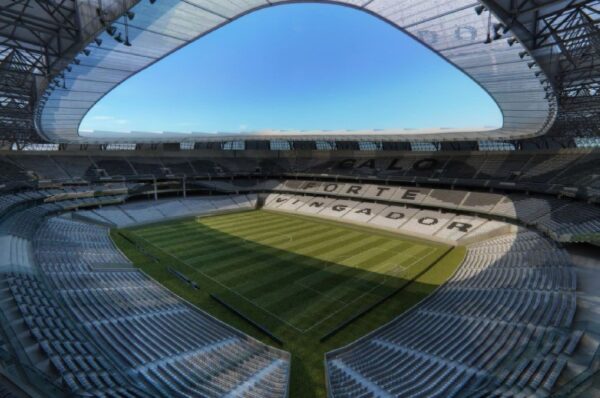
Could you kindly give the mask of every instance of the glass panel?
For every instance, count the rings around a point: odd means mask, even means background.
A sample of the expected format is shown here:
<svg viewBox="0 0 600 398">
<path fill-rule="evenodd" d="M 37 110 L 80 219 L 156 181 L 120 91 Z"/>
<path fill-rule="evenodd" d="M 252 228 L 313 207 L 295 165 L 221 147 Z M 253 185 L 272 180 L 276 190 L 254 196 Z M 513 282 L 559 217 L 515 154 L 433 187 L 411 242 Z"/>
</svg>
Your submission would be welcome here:
<svg viewBox="0 0 600 398">
<path fill-rule="evenodd" d="M 452 139 L 486 140 L 491 137 L 509 139 L 543 134 L 554 119 L 556 106 L 555 99 L 548 99 L 540 81 L 545 79 L 544 75 L 526 54 L 520 44 L 508 45 L 509 32 L 498 40 L 487 41 L 491 25 L 500 22 L 486 11 L 478 15 L 474 9 L 480 3 L 473 0 L 345 0 L 338 3 L 363 8 L 402 29 L 437 52 L 473 78 L 495 99 L 504 114 L 504 123 L 501 129 L 475 130 L 453 130 L 435 129 L 411 131 L 400 129 L 382 131 L 338 132 L 311 132 L 311 137 L 325 141 L 333 139 L 355 139 L 361 135 L 368 135 L 373 142 L 400 138 L 433 141 Z M 65 90 L 55 89 L 41 111 L 38 126 L 49 139 L 74 142 L 91 141 L 89 137 L 79 137 L 77 117 L 81 117 L 107 92 L 127 78 L 193 40 L 231 20 L 253 10 L 284 1 L 250 0 L 162 0 L 151 4 L 147 1 L 137 2 L 130 0 L 106 0 L 102 3 L 106 21 L 110 21 L 123 40 L 127 36 L 132 46 L 116 42 L 107 32 L 100 33 L 101 45 L 93 43 L 88 46 L 90 54 L 78 56 L 79 64 L 73 63 L 70 72 L 65 71 Z M 91 39 L 100 27 L 95 11 L 97 3 L 91 0 L 82 0 L 79 5 L 80 17 L 84 30 Z M 142 142 L 155 142 L 171 138 L 166 135 L 142 133 L 127 134 L 127 139 Z M 135 19 L 127 22 L 127 35 L 124 18 L 112 21 L 134 2 Z M 107 137 L 98 135 L 94 140 L 101 140 Z M 307 135 L 298 131 L 297 135 Z"/>
</svg>

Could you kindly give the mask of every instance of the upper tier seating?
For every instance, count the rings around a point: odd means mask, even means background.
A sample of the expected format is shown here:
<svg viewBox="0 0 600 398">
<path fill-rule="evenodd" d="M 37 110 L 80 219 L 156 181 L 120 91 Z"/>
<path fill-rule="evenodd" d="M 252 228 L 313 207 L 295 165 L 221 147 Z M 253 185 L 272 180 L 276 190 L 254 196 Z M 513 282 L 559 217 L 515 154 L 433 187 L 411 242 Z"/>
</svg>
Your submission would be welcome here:
<svg viewBox="0 0 600 398">
<path fill-rule="evenodd" d="M 498 154 L 495 156 L 486 157 L 475 178 L 486 179 L 495 178 L 503 180 L 511 180 L 518 176 L 528 160 L 532 156 L 524 156 L 516 154 L 504 155 L 506 154 Z"/>
<path fill-rule="evenodd" d="M 105 158 L 103 157 L 94 159 L 94 162 L 98 169 L 104 170 L 109 176 L 129 176 L 137 174 L 126 158 L 115 157 Z"/>
<path fill-rule="evenodd" d="M 78 179 L 83 178 L 87 176 L 93 176 L 92 169 L 96 168 L 91 160 L 88 156 L 54 156 L 53 158 L 56 163 L 64 170 L 69 174 L 71 178 Z M 36 168 L 36 172 L 43 174 L 43 170 Z"/>
<path fill-rule="evenodd" d="M 573 321 L 576 306 L 575 275 L 570 268 L 563 251 L 539 235 L 531 232 L 521 231 L 472 245 L 462 266 L 446 284 L 411 310 L 374 332 L 350 345 L 327 354 L 326 359 L 329 392 L 332 396 L 477 397 L 502 395 L 545 396 L 551 392 L 582 335 L 568 330 Z M 519 256 L 519 261 L 506 260 L 507 256 Z"/>
<path fill-rule="evenodd" d="M 251 175 L 274 176 L 326 176 L 354 179 L 359 178 L 376 178 L 390 181 L 418 183 L 424 182 L 445 185 L 507 189 L 557 195 L 568 191 L 570 195 L 575 194 L 582 198 L 600 201 L 600 154 L 599 150 L 570 149 L 561 151 L 513 152 L 404 152 L 393 153 L 381 152 L 377 156 L 356 152 L 350 155 L 336 154 L 329 156 L 317 152 L 314 157 L 298 157 L 293 152 L 288 156 L 250 158 L 213 153 L 199 158 L 196 152 L 188 151 L 176 155 L 158 157 L 153 154 L 144 156 L 144 152 L 131 152 L 126 156 L 109 152 L 102 153 L 92 152 L 90 156 L 64 151 L 48 154 L 29 153 L 25 155 L 14 153 L 4 157 L 0 165 L 0 171 L 4 170 L 0 179 L 0 189 L 3 180 L 15 182 L 30 183 L 35 176 L 45 179 L 61 179 L 65 177 L 91 179 L 107 177 L 123 177 L 130 178 L 152 175 L 159 177 L 172 175 L 201 176 L 237 176 Z"/>
<path fill-rule="evenodd" d="M 25 180 L 29 180 L 31 178 L 27 175 L 26 171 L 16 164 L 8 159 L 0 159 L 0 184 L 15 181 Z"/>
<path fill-rule="evenodd" d="M 133 168 L 138 175 L 148 175 L 161 176 L 165 174 L 165 167 L 159 158 L 139 158 L 141 159 L 132 158 L 130 163 Z"/>
<path fill-rule="evenodd" d="M 217 175 L 227 173 L 228 169 L 223 166 L 223 167 L 212 161 L 206 160 L 195 159 L 190 161 L 192 168 L 197 175 Z"/>
<path fill-rule="evenodd" d="M 188 160 L 184 158 L 161 158 L 162 162 L 167 169 L 173 174 L 178 175 L 184 174 L 190 176 L 196 174 L 194 170 Z"/>
<path fill-rule="evenodd" d="M 47 156 L 21 156 L 12 160 L 24 169 L 34 173 L 41 179 L 62 180 L 71 178 L 69 174 L 57 163 L 55 162 L 53 157 Z"/>
<path fill-rule="evenodd" d="M 600 153 L 596 151 L 582 156 L 565 168 L 557 172 L 552 180 L 552 183 L 568 185 L 569 186 L 590 186 L 597 189 L 600 189 Z"/>
</svg>

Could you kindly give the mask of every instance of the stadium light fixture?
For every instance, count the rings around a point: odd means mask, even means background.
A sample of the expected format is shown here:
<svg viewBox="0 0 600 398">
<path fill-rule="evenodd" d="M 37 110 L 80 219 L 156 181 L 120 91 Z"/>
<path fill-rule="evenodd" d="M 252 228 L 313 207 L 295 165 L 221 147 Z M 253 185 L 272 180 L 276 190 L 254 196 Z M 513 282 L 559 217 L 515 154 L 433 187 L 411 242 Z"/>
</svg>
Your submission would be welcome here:
<svg viewBox="0 0 600 398">
<path fill-rule="evenodd" d="M 123 44 L 128 47 L 132 46 L 131 45 L 131 43 L 129 39 L 129 34 L 128 17 L 130 21 L 131 18 L 132 20 L 132 17 L 130 18 L 129 14 L 125 14 L 128 15 L 122 19 L 124 19 L 124 23 L 125 29 L 124 27 L 125 38 Z M 119 34 L 119 38 L 121 36 L 120 32 Z"/>
<path fill-rule="evenodd" d="M 537 62 L 532 62 L 534 61 L 530 62 L 527 64 L 529 68 L 529 69 L 533 68 L 534 65 L 535 67 L 536 63 Z"/>
<path fill-rule="evenodd" d="M 508 45 L 511 47 L 516 43 L 518 42 L 517 38 L 513 37 L 512 37 L 508 39 L 507 38 Z"/>
<path fill-rule="evenodd" d="M 97 46 L 101 46 L 102 42 L 102 41 L 103 40 L 98 37 L 97 36 L 94 40 L 94 42 L 95 42 Z"/>
<path fill-rule="evenodd" d="M 116 34 L 117 29 L 113 26 L 112 25 L 106 28 L 106 32 L 111 36 L 114 36 L 115 32 Z"/>
<path fill-rule="evenodd" d="M 126 14 L 127 17 L 130 21 L 134 19 L 135 15 L 135 13 L 131 11 L 127 11 Z"/>
<path fill-rule="evenodd" d="M 520 53 L 518 54 L 521 59 L 522 59 L 527 55 L 528 55 L 527 51 L 520 51 L 522 52 L 518 52 Z"/>
<path fill-rule="evenodd" d="M 124 41 L 122 37 L 121 32 L 117 32 L 119 33 L 115 36 L 114 37 L 115 40 L 120 43 L 123 43 Z"/>
<path fill-rule="evenodd" d="M 97 7 L 96 10 L 96 15 L 97 15 L 102 26 L 106 26 L 106 21 L 104 18 L 104 14 L 103 10 L 99 7 Z"/>
<path fill-rule="evenodd" d="M 480 5 L 475 7 L 475 11 L 477 15 L 480 15 L 485 11 L 486 7 L 482 5 Z"/>
<path fill-rule="evenodd" d="M 507 28 L 504 24 L 500 23 L 494 23 L 493 26 L 494 36 L 494 40 L 498 40 L 502 38 L 503 34 L 507 32 L 508 29 Z"/>
<path fill-rule="evenodd" d="M 92 52 L 88 49 L 83 49 L 82 52 L 84 55 L 89 56 L 91 53 Z"/>
<path fill-rule="evenodd" d="M 74 58 L 73 61 L 74 64 L 78 65 L 82 62 L 77 58 Z"/>
</svg>

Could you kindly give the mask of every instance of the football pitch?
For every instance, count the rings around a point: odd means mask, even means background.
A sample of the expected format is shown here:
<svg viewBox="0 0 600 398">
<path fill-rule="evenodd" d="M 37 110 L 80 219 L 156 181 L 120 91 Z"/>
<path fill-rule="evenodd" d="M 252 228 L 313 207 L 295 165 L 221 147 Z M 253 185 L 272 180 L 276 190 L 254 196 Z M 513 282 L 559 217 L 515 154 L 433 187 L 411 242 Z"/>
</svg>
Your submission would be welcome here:
<svg viewBox="0 0 600 398">
<path fill-rule="evenodd" d="M 114 240 L 136 265 L 179 295 L 215 316 L 267 343 L 277 345 L 269 336 L 223 305 L 225 303 L 245 317 L 262 326 L 283 342 L 282 347 L 293 355 L 291 397 L 324 396 L 323 353 L 348 343 L 389 321 L 422 299 L 450 276 L 465 254 L 463 249 L 383 231 L 305 216 L 260 210 L 201 217 L 145 226 L 121 231 L 112 231 Z M 173 274 L 172 269 L 199 285 L 197 290 Z M 213 299 L 210 295 L 218 296 L 220 303 Z"/>
</svg>

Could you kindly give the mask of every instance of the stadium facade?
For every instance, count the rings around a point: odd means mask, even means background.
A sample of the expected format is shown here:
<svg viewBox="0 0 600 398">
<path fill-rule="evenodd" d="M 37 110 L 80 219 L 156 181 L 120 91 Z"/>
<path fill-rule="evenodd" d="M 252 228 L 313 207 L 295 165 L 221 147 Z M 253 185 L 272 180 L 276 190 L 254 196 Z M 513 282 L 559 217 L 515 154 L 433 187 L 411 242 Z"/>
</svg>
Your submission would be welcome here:
<svg viewBox="0 0 600 398">
<path fill-rule="evenodd" d="M 263 209 L 373 228 L 466 249 L 466 256 L 448 280 L 424 300 L 354 341 L 326 353 L 324 360 L 326 392 L 331 397 L 597 396 L 600 349 L 597 311 L 600 232 L 600 107 L 598 58 L 600 54 L 600 2 L 587 0 L 451 1 L 370 0 L 328 2 L 361 9 L 404 31 L 471 77 L 495 100 L 503 114 L 502 128 L 477 130 L 264 132 L 208 134 L 79 132 L 79 123 L 92 106 L 121 82 L 192 41 L 248 13 L 288 2 L 253 0 L 80 0 L 19 0 L 0 4 L 0 141 L 0 393 L 5 396 L 228 397 L 279 397 L 293 395 L 291 353 L 253 338 L 186 301 L 137 268 L 112 242 L 109 230 L 201 216 Z M 159 260 L 143 243 L 131 241 L 145 261 Z M 179 271 L 173 271 L 180 283 L 193 283 Z"/>
</svg>

